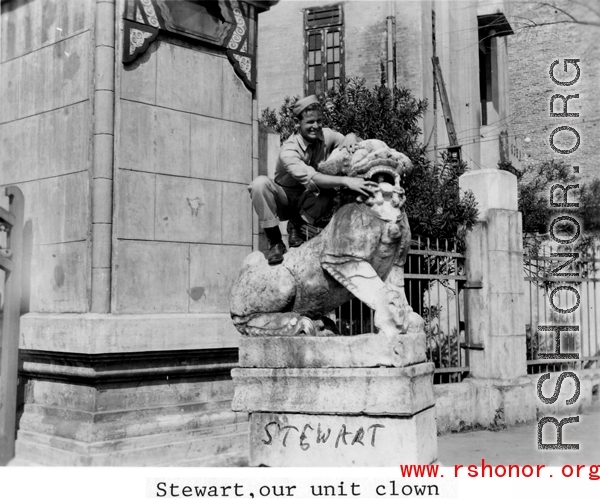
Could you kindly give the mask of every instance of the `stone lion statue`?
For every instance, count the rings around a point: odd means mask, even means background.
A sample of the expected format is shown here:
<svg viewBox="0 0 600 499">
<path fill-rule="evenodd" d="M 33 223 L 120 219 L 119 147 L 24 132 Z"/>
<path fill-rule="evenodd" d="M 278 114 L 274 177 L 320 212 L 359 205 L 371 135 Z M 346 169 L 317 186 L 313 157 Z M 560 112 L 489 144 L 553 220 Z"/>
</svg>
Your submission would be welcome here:
<svg viewBox="0 0 600 499">
<path fill-rule="evenodd" d="M 287 252 L 281 265 L 271 267 L 262 253 L 254 252 L 245 259 L 239 276 L 232 289 L 231 298 L 231 316 L 238 331 L 244 335 L 258 336 L 328 335 L 337 333 L 327 315 L 355 296 L 374 310 L 374 327 L 390 339 L 411 329 L 411 323 L 420 323 L 421 319 L 409 306 L 403 289 L 403 269 L 412 236 L 404 208 L 406 197 L 400 179 L 412 166 L 407 157 L 377 140 L 367 140 L 359 143 L 353 154 L 345 149 L 334 151 L 328 160 L 319 165 L 319 171 L 333 175 L 361 176 L 377 182 L 379 186 L 373 195 L 366 199 L 355 195 L 339 208 L 322 232 L 298 248 L 292 248 Z"/>
</svg>

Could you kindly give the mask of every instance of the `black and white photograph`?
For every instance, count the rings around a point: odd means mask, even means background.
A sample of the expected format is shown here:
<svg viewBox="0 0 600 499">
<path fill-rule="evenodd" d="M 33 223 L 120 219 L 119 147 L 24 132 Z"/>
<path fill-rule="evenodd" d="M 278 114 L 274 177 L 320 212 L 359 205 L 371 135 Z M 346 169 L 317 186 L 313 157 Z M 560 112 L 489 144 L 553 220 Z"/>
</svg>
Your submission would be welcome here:
<svg viewBox="0 0 600 499">
<path fill-rule="evenodd" d="M 600 471 L 600 2 L 587 0 L 0 0 L 0 497 L 15 498 L 334 497 L 514 497 L 596 494 Z"/>
</svg>

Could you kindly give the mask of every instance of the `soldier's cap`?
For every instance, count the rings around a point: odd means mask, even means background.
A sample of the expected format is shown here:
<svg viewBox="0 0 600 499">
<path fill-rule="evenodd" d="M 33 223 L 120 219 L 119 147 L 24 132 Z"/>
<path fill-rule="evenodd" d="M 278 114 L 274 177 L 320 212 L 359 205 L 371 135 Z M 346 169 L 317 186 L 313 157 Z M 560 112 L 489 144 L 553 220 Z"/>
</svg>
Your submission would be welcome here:
<svg viewBox="0 0 600 499">
<path fill-rule="evenodd" d="M 299 100 L 294 106 L 292 111 L 294 116 L 298 118 L 302 112 L 309 106 L 313 104 L 319 104 L 318 98 L 314 95 L 311 95 Z"/>
</svg>

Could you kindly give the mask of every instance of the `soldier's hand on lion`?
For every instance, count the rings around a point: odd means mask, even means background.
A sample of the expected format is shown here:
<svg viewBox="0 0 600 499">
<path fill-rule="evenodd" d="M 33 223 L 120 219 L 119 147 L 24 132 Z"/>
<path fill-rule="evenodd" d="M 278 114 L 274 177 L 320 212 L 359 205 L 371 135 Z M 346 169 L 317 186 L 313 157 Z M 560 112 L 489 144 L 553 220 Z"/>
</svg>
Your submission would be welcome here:
<svg viewBox="0 0 600 499">
<path fill-rule="evenodd" d="M 373 189 L 375 189 L 378 187 L 378 183 L 368 180 L 366 180 L 360 177 L 345 177 L 345 187 L 367 197 L 373 194 Z"/>
</svg>

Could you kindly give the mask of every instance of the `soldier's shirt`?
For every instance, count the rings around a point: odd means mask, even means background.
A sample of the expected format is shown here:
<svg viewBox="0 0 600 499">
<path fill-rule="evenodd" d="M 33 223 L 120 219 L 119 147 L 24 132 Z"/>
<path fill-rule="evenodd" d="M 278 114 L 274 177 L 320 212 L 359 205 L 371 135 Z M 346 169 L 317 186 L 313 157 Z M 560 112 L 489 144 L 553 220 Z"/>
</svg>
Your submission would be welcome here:
<svg viewBox="0 0 600 499">
<path fill-rule="evenodd" d="M 308 190 L 318 194 L 319 190 L 312 180 L 318 172 L 316 169 L 319 163 L 328 158 L 332 151 L 341 144 L 345 136 L 334 130 L 327 128 L 322 128 L 323 140 L 317 140 L 313 142 L 308 142 L 298 133 L 293 134 L 282 144 L 276 165 L 275 176 L 275 182 L 286 189 L 301 191 Z"/>
</svg>

